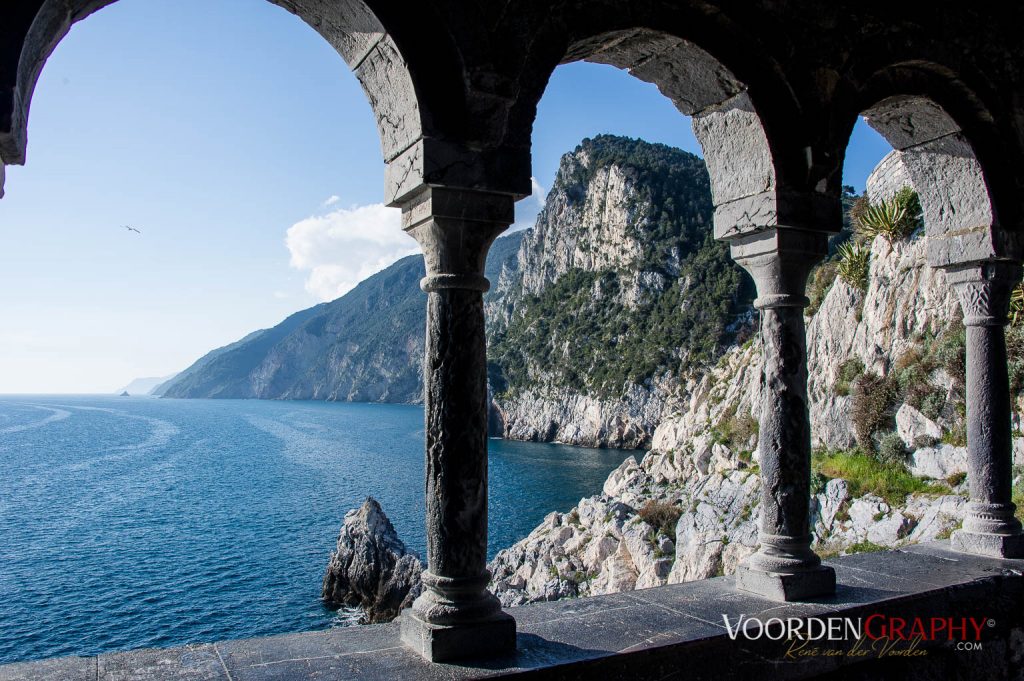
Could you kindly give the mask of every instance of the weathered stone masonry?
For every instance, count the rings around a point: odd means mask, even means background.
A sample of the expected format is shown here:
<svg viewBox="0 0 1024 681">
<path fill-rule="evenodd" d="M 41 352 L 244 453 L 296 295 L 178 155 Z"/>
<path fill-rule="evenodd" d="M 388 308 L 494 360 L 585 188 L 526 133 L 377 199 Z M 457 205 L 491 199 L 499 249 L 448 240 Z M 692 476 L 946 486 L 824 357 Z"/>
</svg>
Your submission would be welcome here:
<svg viewBox="0 0 1024 681">
<path fill-rule="evenodd" d="M 856 117 L 862 114 L 900 152 L 910 180 L 920 193 L 930 240 L 929 264 L 943 268 L 963 300 L 968 346 L 968 431 L 971 501 L 963 529 L 951 541 L 958 550 L 1005 557 L 1022 555 L 1021 529 L 1010 500 L 1009 411 L 1004 327 L 1009 290 L 1020 274 L 1020 236 L 1024 211 L 1024 45 L 1019 38 L 1024 12 L 1021 3 L 890 3 L 745 0 L 568 0 L 473 3 L 451 0 L 399 3 L 380 0 L 273 0 L 308 23 L 336 48 L 359 78 L 376 116 L 381 140 L 387 201 L 403 210 L 404 227 L 423 245 L 427 263 L 426 423 L 428 559 L 427 588 L 402 625 L 403 640 L 431 659 L 495 653 L 514 645 L 514 624 L 485 590 L 487 475 L 482 263 L 492 239 L 512 222 L 512 202 L 530 193 L 530 136 L 538 104 L 552 71 L 562 62 L 585 60 L 615 65 L 656 86 L 692 121 L 711 174 L 717 237 L 730 242 L 734 256 L 755 278 L 766 350 L 759 450 L 764 484 L 761 548 L 739 571 L 738 586 L 782 600 L 829 594 L 837 577 L 810 551 L 807 511 L 810 440 L 802 307 L 807 274 L 823 253 L 827 235 L 840 229 L 842 158 Z M 24 0 L 0 8 L 0 197 L 5 167 L 26 162 L 27 122 L 32 92 L 45 61 L 72 25 L 114 0 Z"/>
<path fill-rule="evenodd" d="M 428 294 L 424 366 L 426 463 L 427 572 L 423 574 L 424 592 L 403 615 L 402 636 L 405 642 L 431 660 L 450 659 L 471 648 L 477 654 L 500 653 L 515 647 L 515 621 L 502 611 L 497 598 L 487 590 L 487 468 L 488 408 L 483 294 L 490 286 L 483 274 L 486 252 L 492 241 L 514 221 L 512 196 L 429 187 L 403 208 L 403 226 L 422 245 L 427 273 L 420 285 Z"/>
</svg>

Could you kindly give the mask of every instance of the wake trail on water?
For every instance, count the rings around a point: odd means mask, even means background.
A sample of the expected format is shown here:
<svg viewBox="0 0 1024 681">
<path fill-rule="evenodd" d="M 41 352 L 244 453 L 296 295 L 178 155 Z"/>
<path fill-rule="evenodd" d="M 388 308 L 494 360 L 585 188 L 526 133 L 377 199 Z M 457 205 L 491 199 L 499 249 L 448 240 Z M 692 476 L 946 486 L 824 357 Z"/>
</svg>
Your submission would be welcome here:
<svg viewBox="0 0 1024 681">
<path fill-rule="evenodd" d="M 283 447 L 282 452 L 287 459 L 300 464 L 315 467 L 320 467 L 335 463 L 337 458 L 338 442 L 333 440 L 309 433 L 277 420 L 260 417 L 251 414 L 246 416 L 246 421 L 254 427 L 273 436 L 282 441 Z M 317 430 L 325 430 L 321 425 Z"/>
<path fill-rule="evenodd" d="M 145 439 L 139 442 L 103 448 L 103 455 L 67 465 L 69 470 L 81 470 L 98 463 L 127 458 L 134 454 L 145 453 L 165 447 L 177 435 L 181 432 L 177 425 L 165 420 L 131 413 L 118 409 L 95 407 L 88 407 L 69 405 L 56 405 L 68 409 L 108 413 L 113 416 L 128 419 L 145 422 L 151 426 L 151 430 Z"/>
<path fill-rule="evenodd" d="M 72 413 L 63 409 L 47 407 L 39 405 L 18 403 L 18 406 L 25 406 L 33 409 L 37 409 L 51 412 L 51 414 L 40 420 L 24 424 L 0 428 L 0 434 L 9 434 L 43 427 L 49 424 L 63 420 L 69 417 Z"/>
<path fill-rule="evenodd" d="M 80 527 L 94 522 L 105 513 L 129 506 L 155 493 L 153 487 L 174 472 L 176 455 L 167 446 L 181 431 L 175 424 L 161 419 L 129 413 L 116 409 L 70 405 L 55 405 L 55 411 L 71 416 L 66 410 L 100 412 L 115 417 L 144 422 L 149 428 L 145 438 L 133 443 L 99 447 L 82 459 L 56 465 L 49 463 L 33 466 L 34 471 L 14 481 L 19 493 L 30 498 L 45 496 L 50 487 L 67 485 L 67 474 L 76 474 L 81 483 L 76 488 L 75 503 L 68 503 L 63 514 L 55 514 L 39 525 L 39 538 L 21 544 L 25 551 L 41 550 Z M 0 504 L 0 521 L 9 512 L 10 504 Z M 103 467 L 110 468 L 100 475 L 90 475 L 91 471 Z"/>
</svg>

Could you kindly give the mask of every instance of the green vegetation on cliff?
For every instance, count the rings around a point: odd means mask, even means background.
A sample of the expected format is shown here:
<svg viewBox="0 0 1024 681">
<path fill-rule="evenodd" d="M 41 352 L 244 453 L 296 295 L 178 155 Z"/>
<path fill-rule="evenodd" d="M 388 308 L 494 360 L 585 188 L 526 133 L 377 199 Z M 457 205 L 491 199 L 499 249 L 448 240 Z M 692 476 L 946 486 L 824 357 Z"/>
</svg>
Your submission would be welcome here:
<svg viewBox="0 0 1024 681">
<path fill-rule="evenodd" d="M 600 170 L 614 165 L 631 181 L 633 189 L 627 209 L 631 217 L 625 238 L 640 244 L 640 256 L 625 266 L 595 270 L 569 269 L 537 295 L 524 296 L 506 327 L 497 329 L 492 340 L 490 375 L 496 391 L 510 394 L 539 385 L 567 388 L 604 397 L 618 397 L 631 384 L 644 384 L 665 373 L 679 374 L 689 368 L 711 365 L 737 334 L 732 326 L 739 312 L 748 308 L 753 292 L 749 278 L 729 258 L 727 246 L 712 239 L 712 209 L 709 181 L 703 160 L 691 154 L 663 145 L 603 135 L 585 142 L 564 160 L 551 194 L 563 193 L 571 206 L 586 202 L 588 188 Z"/>
</svg>

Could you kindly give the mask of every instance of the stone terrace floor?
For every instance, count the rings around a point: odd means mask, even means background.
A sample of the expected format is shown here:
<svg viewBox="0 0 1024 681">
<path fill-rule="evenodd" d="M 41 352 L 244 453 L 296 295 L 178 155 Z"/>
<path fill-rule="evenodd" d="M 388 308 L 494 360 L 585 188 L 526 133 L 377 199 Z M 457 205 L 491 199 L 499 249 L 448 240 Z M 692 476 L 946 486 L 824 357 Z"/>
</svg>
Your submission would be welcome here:
<svg viewBox="0 0 1024 681">
<path fill-rule="evenodd" d="M 835 597 L 810 603 L 779 604 L 734 589 L 731 576 L 606 596 L 538 604 L 510 609 L 519 626 L 518 653 L 502 659 L 431 665 L 401 645 L 396 623 L 161 649 L 145 649 L 81 658 L 70 657 L 0 666 L 0 681 L 215 680 L 240 681 L 308 679 L 469 679 L 512 675 L 564 679 L 743 679 L 808 678 L 824 674 L 831 679 L 894 678 L 932 666 L 936 678 L 955 678 L 959 668 L 964 678 L 1005 678 L 1024 670 L 1024 560 L 997 560 L 952 553 L 943 541 L 899 550 L 842 557 L 832 561 L 840 585 Z M 788 641 L 729 639 L 722 614 L 734 621 L 741 614 L 762 618 L 819 616 L 864 617 L 874 613 L 902 617 L 984 617 L 983 651 L 959 651 L 949 642 L 916 646 L 928 654 L 918 659 L 869 653 L 858 663 L 844 655 L 784 659 Z M 830 644 L 840 654 L 852 649 L 853 640 Z M 905 642 L 893 650 L 908 650 Z"/>
</svg>

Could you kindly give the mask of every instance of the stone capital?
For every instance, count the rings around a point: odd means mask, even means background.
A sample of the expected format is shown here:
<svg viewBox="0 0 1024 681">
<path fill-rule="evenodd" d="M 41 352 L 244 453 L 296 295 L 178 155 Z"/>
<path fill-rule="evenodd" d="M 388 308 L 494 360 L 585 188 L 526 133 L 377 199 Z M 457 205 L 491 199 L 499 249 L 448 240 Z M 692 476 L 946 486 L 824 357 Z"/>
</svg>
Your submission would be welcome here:
<svg viewBox="0 0 1024 681">
<path fill-rule="evenodd" d="M 427 187 L 402 204 L 402 227 L 422 246 L 427 275 L 420 285 L 428 292 L 444 289 L 463 289 L 485 291 L 489 288 L 489 282 L 483 275 L 487 253 L 491 244 L 514 220 L 514 195 L 444 187 Z"/>
<path fill-rule="evenodd" d="M 754 304 L 759 308 L 786 307 L 805 307 L 808 303 L 805 292 L 807 278 L 811 270 L 828 252 L 828 234 L 783 228 L 773 228 L 730 240 L 731 257 L 753 277 L 759 294 Z"/>
<path fill-rule="evenodd" d="M 984 261 L 944 267 L 947 281 L 958 294 L 964 314 L 964 325 L 969 326 L 1002 326 L 1006 324 L 1012 290 L 1021 279 L 1022 269 L 1020 264 L 1008 261 Z"/>
</svg>

